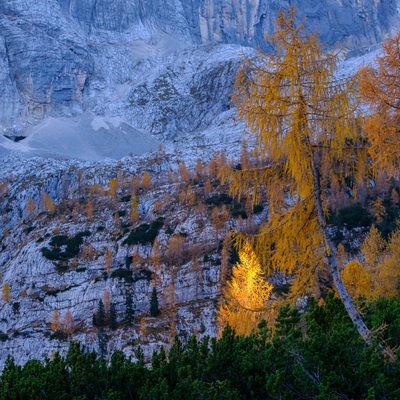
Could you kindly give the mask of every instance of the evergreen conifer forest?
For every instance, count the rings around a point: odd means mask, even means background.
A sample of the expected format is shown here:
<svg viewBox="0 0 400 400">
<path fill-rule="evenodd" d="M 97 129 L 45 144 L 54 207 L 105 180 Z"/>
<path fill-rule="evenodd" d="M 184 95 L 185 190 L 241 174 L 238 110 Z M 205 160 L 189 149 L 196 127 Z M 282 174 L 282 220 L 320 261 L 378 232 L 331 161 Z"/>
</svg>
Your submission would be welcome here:
<svg viewBox="0 0 400 400">
<path fill-rule="evenodd" d="M 22 367 L 17 365 L 9 357 L 0 379 L 0 399 L 42 400 L 65 399 L 152 399 L 255 399 L 400 399 L 400 358 L 388 359 L 381 351 L 376 342 L 367 347 L 358 334 L 340 300 L 330 291 L 323 306 L 311 298 L 304 313 L 287 305 L 280 310 L 273 328 L 269 329 L 263 320 L 250 335 L 236 335 L 234 330 L 228 326 L 224 329 L 220 338 L 205 338 L 198 340 L 194 335 L 183 344 L 177 337 L 167 353 L 163 348 L 153 354 L 150 365 L 145 364 L 140 346 L 136 350 L 136 361 L 126 357 L 122 352 L 114 352 L 109 362 L 101 358 L 94 352 L 88 352 L 77 342 L 72 343 L 66 357 L 62 357 L 57 353 L 43 363 L 32 359 Z M 360 303 L 366 323 L 389 347 L 398 348 L 400 337 L 400 298 L 380 299 L 369 303 Z"/>
</svg>

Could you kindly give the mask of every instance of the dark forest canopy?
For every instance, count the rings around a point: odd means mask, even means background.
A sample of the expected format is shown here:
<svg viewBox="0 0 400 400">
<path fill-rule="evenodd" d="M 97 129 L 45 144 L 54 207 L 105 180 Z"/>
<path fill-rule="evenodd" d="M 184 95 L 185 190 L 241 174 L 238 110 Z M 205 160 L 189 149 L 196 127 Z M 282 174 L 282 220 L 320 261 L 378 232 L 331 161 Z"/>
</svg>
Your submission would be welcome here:
<svg viewBox="0 0 400 400">
<path fill-rule="evenodd" d="M 297 309 L 286 306 L 282 308 L 271 331 L 263 321 L 250 336 L 239 336 L 229 327 L 224 329 L 221 339 L 197 339 L 193 336 L 184 344 L 177 338 L 167 354 L 163 348 L 153 354 L 150 365 L 146 365 L 140 347 L 136 348 L 137 361 L 133 361 L 120 352 L 114 352 L 109 363 L 95 353 L 86 352 L 79 343 L 72 343 L 68 355 L 64 358 L 57 355 L 43 363 L 31 359 L 21 368 L 9 357 L 0 379 L 0 399 L 81 399 L 219 399 L 395 399 L 400 397 L 400 364 L 398 356 L 395 361 L 385 360 L 381 352 L 374 345 L 367 347 L 359 336 L 340 301 L 331 292 L 320 306 L 311 298 L 306 313 L 301 314 Z M 385 299 L 381 298 L 365 307 L 364 313 L 367 323 L 375 330 L 379 330 L 387 344 L 393 347 L 400 345 L 400 298 Z"/>
</svg>

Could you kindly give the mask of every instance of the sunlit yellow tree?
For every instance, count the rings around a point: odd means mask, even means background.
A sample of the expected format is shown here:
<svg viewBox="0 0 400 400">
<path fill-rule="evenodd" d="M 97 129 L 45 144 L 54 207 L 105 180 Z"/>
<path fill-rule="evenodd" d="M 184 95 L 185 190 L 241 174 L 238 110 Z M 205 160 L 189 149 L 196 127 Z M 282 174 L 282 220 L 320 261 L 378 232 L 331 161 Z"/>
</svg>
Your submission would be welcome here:
<svg viewBox="0 0 400 400">
<path fill-rule="evenodd" d="M 351 260 L 345 267 L 341 273 L 342 279 L 349 293 L 353 298 L 357 298 L 361 296 L 368 298 L 372 297 L 372 292 L 371 279 L 370 275 L 364 266 L 357 260 Z"/>
<path fill-rule="evenodd" d="M 109 185 L 109 195 L 113 198 L 115 197 L 118 189 L 119 185 L 118 179 L 114 177 L 114 178 L 111 179 Z"/>
<path fill-rule="evenodd" d="M 387 240 L 383 238 L 375 226 L 372 226 L 362 246 L 362 255 L 365 261 L 365 266 L 371 277 L 372 288 L 371 295 L 376 298 L 380 296 L 389 297 L 393 297 L 398 295 L 400 290 L 400 230 L 394 231 Z"/>
<path fill-rule="evenodd" d="M 357 119 L 355 115 L 357 104 L 353 80 L 336 80 L 335 74 L 338 58 L 338 53 L 323 50 L 315 33 L 308 32 L 302 23 L 297 23 L 293 7 L 288 13 L 280 12 L 275 25 L 275 34 L 269 39 L 274 48 L 273 55 L 259 51 L 256 57 L 246 59 L 237 76 L 234 97 L 240 118 L 246 121 L 251 134 L 255 136 L 257 157 L 264 161 L 260 168 L 225 169 L 222 178 L 230 181 L 232 194 L 251 196 L 254 203 L 258 202 L 260 190 L 266 190 L 269 201 L 269 218 L 260 231 L 252 240 L 256 252 L 269 273 L 279 272 L 287 275 L 291 281 L 291 295 L 293 299 L 305 294 L 312 294 L 318 271 L 327 265 L 337 291 L 359 333 L 368 344 L 372 342 L 372 336 L 355 307 L 340 277 L 335 247 L 331 239 L 326 220 L 325 198 L 329 192 L 331 177 L 334 172 L 341 180 L 355 172 L 355 161 L 360 151 Z M 239 237 L 237 244 L 249 239 Z"/>
<path fill-rule="evenodd" d="M 265 280 L 261 266 L 255 253 L 249 243 L 245 243 L 239 253 L 240 262 L 233 267 L 231 279 L 226 284 L 224 291 L 223 302 L 219 309 L 218 320 L 221 331 L 227 323 L 239 334 L 248 335 L 257 324 L 262 319 L 266 319 L 268 315 L 267 301 L 270 297 L 273 286 Z"/>
</svg>

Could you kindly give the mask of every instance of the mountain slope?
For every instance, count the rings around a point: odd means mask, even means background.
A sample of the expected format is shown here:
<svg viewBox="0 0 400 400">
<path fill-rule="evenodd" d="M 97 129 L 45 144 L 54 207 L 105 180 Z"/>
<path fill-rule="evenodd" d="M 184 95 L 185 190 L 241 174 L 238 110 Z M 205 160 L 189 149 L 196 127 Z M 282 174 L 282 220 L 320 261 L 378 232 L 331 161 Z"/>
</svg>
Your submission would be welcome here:
<svg viewBox="0 0 400 400">
<path fill-rule="evenodd" d="M 26 135 L 30 126 L 35 125 L 47 116 L 62 117 L 74 116 L 88 109 L 98 115 L 109 117 L 122 116 L 132 126 L 165 137 L 184 135 L 207 126 L 230 103 L 228 98 L 239 51 L 230 46 L 265 47 L 264 36 L 270 32 L 278 9 L 292 4 L 297 6 L 300 18 L 306 16 L 309 28 L 318 30 L 322 40 L 330 46 L 345 41 L 349 54 L 364 52 L 377 44 L 398 24 L 398 0 L 390 0 L 385 2 L 355 1 L 338 2 L 333 0 L 323 2 L 258 0 L 235 1 L 175 0 L 161 1 L 93 0 L 84 2 L 72 0 L 48 0 L 40 2 L 13 0 L 5 0 L 0 5 L 0 84 L 3 89 L 0 95 L 0 124 L 4 133 L 11 136 Z M 213 60 L 213 64 L 204 68 L 199 60 Z M 181 106 L 189 99 L 188 110 Z M 123 96 L 130 92 L 129 103 Z M 126 104 L 117 104 L 120 97 Z"/>
</svg>

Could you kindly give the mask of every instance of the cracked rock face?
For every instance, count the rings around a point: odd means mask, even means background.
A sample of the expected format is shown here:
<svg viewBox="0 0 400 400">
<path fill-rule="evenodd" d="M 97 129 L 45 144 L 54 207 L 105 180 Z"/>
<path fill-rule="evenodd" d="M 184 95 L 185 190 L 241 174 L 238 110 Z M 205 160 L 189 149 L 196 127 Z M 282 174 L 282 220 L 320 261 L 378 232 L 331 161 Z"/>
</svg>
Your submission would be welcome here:
<svg viewBox="0 0 400 400">
<path fill-rule="evenodd" d="M 398 22 L 398 0 L 379 1 L 355 0 L 342 1 L 332 0 L 319 1 L 233 0 L 152 0 L 144 2 L 137 0 L 45 0 L 38 2 L 31 0 L 3 0 L 0 5 L 0 125 L 5 135 L 16 136 L 25 133 L 28 126 L 35 125 L 47 116 L 58 117 L 73 116 L 87 110 L 109 117 L 129 113 L 128 122 L 135 127 L 168 137 L 187 132 L 189 127 L 199 128 L 210 123 L 211 119 L 226 109 L 235 69 L 230 66 L 237 56 L 226 54 L 206 71 L 198 65 L 189 75 L 188 70 L 198 56 L 196 46 L 209 45 L 202 50 L 204 59 L 215 51 L 223 51 L 224 46 L 239 45 L 253 47 L 268 45 L 262 40 L 270 32 L 279 7 L 296 6 L 300 18 L 307 17 L 307 24 L 311 30 L 318 30 L 322 40 L 330 46 L 344 42 L 350 55 L 367 51 L 379 42 Z M 191 86 L 193 99 L 183 116 L 184 122 L 179 121 L 185 96 L 174 83 L 168 92 L 163 83 L 180 74 L 177 65 L 182 69 L 181 86 Z M 137 108 L 142 104 L 153 105 L 151 110 L 145 107 L 145 116 L 137 114 Z M 131 107 L 125 96 L 128 89 L 130 98 L 140 102 Z M 203 108 L 215 110 L 213 115 L 204 116 Z M 213 79 L 220 70 L 222 79 L 214 85 Z M 216 94 L 210 93 L 210 85 L 222 95 L 215 100 Z M 152 119 L 154 110 L 161 113 L 157 122 Z M 159 76 L 145 73 L 149 71 L 159 71 Z M 153 106 L 160 99 L 164 104 L 160 107 Z M 139 83 L 150 89 L 140 91 Z"/>
</svg>

